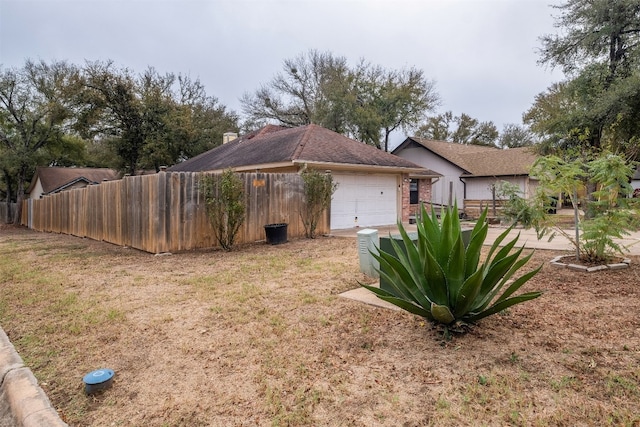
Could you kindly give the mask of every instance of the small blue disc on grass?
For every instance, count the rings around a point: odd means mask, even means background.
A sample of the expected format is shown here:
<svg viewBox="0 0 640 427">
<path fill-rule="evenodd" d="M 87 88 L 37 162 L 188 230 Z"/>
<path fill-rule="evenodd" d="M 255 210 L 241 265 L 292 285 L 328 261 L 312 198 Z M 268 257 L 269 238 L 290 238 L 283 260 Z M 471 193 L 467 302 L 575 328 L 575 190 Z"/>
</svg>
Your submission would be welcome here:
<svg viewBox="0 0 640 427">
<path fill-rule="evenodd" d="M 91 372 L 85 375 L 83 379 L 85 386 L 85 391 L 88 395 L 96 392 L 107 388 L 111 386 L 113 379 L 114 375 L 114 371 L 110 369 L 100 369 Z"/>
</svg>

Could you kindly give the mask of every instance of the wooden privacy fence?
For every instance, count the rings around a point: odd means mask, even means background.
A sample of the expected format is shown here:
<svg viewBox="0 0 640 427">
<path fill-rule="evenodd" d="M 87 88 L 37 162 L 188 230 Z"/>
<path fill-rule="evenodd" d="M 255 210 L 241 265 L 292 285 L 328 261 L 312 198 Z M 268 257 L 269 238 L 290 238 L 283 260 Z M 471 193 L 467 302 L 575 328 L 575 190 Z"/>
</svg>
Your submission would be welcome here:
<svg viewBox="0 0 640 427">
<path fill-rule="evenodd" d="M 9 203 L 5 202 L 0 202 L 0 223 L 9 223 L 13 222 L 13 217 L 15 213 L 16 209 L 16 203 Z"/>
<path fill-rule="evenodd" d="M 205 173 L 175 172 L 162 172 L 157 174 L 130 177 L 46 196 L 41 199 L 24 201 L 22 224 L 39 231 L 57 232 L 104 241 L 153 253 L 174 252 L 218 246 L 213 230 L 207 218 L 204 196 L 199 184 Z M 245 220 L 236 239 L 237 244 L 265 240 L 264 224 L 288 223 L 288 238 L 304 236 L 304 229 L 300 216 L 303 199 L 303 181 L 297 173 L 244 173 L 238 175 L 244 183 L 245 191 L 246 213 Z M 328 233 L 330 229 L 328 210 L 321 220 L 317 230 L 318 234 Z"/>
<path fill-rule="evenodd" d="M 477 219 L 485 208 L 488 208 L 488 217 L 498 217 L 502 214 L 503 206 L 506 202 L 506 200 L 497 199 L 495 200 L 479 200 L 465 199 L 463 213 L 469 218 L 473 219 Z"/>
</svg>

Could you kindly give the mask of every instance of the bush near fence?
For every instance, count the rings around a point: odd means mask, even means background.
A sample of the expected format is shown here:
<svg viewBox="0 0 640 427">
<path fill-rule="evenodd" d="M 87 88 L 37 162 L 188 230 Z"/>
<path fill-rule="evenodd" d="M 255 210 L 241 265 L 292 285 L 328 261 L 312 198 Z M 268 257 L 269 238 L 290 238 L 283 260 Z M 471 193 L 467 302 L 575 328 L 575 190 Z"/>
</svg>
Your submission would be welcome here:
<svg viewBox="0 0 640 427">
<path fill-rule="evenodd" d="M 35 230 L 62 233 L 104 241 L 153 253 L 176 252 L 217 246 L 212 229 L 207 218 L 204 197 L 199 184 L 204 173 L 176 172 L 161 172 L 153 175 L 134 176 L 50 195 L 38 200 L 25 200 L 23 207 L 22 224 Z M 300 216 L 303 199 L 303 181 L 297 173 L 240 173 L 245 186 L 246 219 L 237 237 L 236 244 L 265 240 L 264 224 L 287 223 L 289 238 L 304 237 L 304 229 Z M 319 234 L 326 234 L 330 230 L 328 210 L 319 226 Z"/>
</svg>

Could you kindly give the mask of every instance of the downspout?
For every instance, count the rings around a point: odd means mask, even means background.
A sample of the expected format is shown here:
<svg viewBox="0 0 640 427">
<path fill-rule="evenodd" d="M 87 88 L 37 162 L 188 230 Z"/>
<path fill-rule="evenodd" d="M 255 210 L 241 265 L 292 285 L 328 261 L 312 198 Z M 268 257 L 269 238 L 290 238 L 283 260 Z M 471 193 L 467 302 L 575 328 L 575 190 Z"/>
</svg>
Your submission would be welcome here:
<svg viewBox="0 0 640 427">
<path fill-rule="evenodd" d="M 463 179 L 463 177 L 459 177 L 460 182 L 464 183 L 463 184 L 463 203 L 467 196 L 466 191 L 466 183 Z"/>
<path fill-rule="evenodd" d="M 463 184 L 463 199 L 462 214 L 466 219 L 465 206 L 465 201 L 467 196 L 466 187 L 466 183 L 463 179 L 463 177 L 459 177 L 460 182 Z"/>
</svg>

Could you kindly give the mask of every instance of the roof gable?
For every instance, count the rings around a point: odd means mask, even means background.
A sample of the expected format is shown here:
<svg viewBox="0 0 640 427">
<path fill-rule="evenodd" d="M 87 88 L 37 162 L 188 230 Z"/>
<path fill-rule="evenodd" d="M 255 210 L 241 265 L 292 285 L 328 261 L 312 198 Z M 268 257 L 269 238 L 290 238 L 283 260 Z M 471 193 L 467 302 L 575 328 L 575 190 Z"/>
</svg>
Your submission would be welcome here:
<svg viewBox="0 0 640 427">
<path fill-rule="evenodd" d="M 494 147 L 461 144 L 449 142 L 410 137 L 392 152 L 396 153 L 412 146 L 420 146 L 460 168 L 463 176 L 495 176 L 518 175 L 527 175 L 530 168 L 537 156 L 530 147 L 506 149 L 501 149 Z"/>
<path fill-rule="evenodd" d="M 82 181 L 89 183 L 99 183 L 106 180 L 108 181 L 118 179 L 118 174 L 115 170 L 104 168 L 46 167 L 38 167 L 27 192 L 30 193 L 39 178 L 44 194 L 47 194 L 61 190 L 75 183 Z"/>
</svg>

